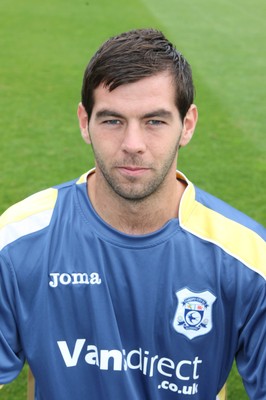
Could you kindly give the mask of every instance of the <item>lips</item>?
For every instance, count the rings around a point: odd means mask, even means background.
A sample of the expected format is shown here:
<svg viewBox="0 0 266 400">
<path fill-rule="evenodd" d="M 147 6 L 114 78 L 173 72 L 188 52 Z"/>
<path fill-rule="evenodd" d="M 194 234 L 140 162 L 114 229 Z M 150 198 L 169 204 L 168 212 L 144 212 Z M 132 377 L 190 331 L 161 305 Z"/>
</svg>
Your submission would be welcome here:
<svg viewBox="0 0 266 400">
<path fill-rule="evenodd" d="M 124 174 L 132 176 L 136 176 L 141 175 L 145 173 L 150 169 L 148 168 L 133 166 L 120 166 L 122 167 L 118 167 L 119 171 L 123 174 Z"/>
</svg>

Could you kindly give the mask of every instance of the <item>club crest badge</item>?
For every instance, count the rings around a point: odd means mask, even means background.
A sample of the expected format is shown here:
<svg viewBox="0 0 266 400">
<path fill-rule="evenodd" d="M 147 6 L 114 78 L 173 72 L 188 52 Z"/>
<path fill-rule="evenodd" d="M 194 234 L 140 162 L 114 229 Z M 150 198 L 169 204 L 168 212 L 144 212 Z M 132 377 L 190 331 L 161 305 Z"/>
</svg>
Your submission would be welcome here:
<svg viewBox="0 0 266 400">
<path fill-rule="evenodd" d="M 212 327 L 212 307 L 216 299 L 214 295 L 208 291 L 200 292 L 194 292 L 188 289 L 188 287 L 176 292 L 178 303 L 176 311 L 174 318 L 173 325 L 174 329 L 179 333 L 184 335 L 190 339 L 190 340 L 198 336 L 206 334 L 211 331 Z"/>
</svg>

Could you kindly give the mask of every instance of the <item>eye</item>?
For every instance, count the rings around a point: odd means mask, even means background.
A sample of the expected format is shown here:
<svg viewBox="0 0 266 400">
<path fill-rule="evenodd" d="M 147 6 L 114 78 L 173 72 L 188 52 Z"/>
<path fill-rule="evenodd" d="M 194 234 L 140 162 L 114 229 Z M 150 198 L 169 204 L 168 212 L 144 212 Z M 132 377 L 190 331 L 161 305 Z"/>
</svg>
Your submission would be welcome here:
<svg viewBox="0 0 266 400">
<path fill-rule="evenodd" d="M 105 120 L 101 123 L 112 126 L 116 126 L 121 124 L 121 121 L 116 119 L 107 119 L 109 120 Z"/>
<path fill-rule="evenodd" d="M 155 126 L 159 126 L 165 124 L 165 122 L 160 120 L 155 120 L 155 119 L 153 120 L 148 120 L 148 125 Z"/>
</svg>

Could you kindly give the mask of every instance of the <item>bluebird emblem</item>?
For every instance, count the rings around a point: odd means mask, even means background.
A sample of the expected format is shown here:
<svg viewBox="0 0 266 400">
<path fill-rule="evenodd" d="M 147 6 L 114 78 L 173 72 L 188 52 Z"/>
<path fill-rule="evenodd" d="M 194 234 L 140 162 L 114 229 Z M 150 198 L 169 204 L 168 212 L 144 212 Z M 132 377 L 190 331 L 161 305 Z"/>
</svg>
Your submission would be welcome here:
<svg viewBox="0 0 266 400">
<path fill-rule="evenodd" d="M 204 335 L 211 331 L 213 325 L 212 322 L 212 307 L 216 299 L 216 298 L 212 293 L 208 291 L 200 292 L 196 292 L 192 291 L 187 288 L 184 288 L 177 292 L 176 293 L 178 303 L 173 323 L 173 327 L 177 332 L 182 334 L 191 339 L 201 335 Z"/>
</svg>

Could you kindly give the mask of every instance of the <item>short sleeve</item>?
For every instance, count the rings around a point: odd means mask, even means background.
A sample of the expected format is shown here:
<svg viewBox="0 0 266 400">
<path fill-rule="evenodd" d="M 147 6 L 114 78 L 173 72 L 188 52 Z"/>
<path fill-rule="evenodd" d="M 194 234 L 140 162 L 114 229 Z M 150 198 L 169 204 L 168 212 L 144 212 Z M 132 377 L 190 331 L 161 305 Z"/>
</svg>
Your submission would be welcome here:
<svg viewBox="0 0 266 400">
<path fill-rule="evenodd" d="M 0 256 L 0 384 L 5 384 L 15 379 L 23 367 L 25 360 L 21 344 L 17 325 L 16 310 L 16 293 L 14 276 L 11 271 L 8 264 Z"/>
<path fill-rule="evenodd" d="M 249 303 L 250 310 L 240 335 L 239 348 L 236 358 L 238 369 L 242 377 L 245 388 L 251 400 L 266 400 L 266 282 L 265 280 L 261 291 L 256 293 L 256 302 L 254 301 L 251 308 Z M 241 306 L 245 307 L 245 303 Z"/>
</svg>

